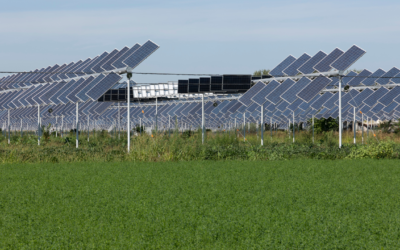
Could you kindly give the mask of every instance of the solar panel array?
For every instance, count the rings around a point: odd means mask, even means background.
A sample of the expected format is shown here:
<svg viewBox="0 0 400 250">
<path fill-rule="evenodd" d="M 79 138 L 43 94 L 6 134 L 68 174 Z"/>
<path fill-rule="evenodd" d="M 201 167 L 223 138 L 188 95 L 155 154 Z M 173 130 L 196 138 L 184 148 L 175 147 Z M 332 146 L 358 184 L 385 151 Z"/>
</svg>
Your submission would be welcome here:
<svg viewBox="0 0 400 250">
<path fill-rule="evenodd" d="M 36 70 L 31 74 L 18 74 L 0 79 L 1 86 L 9 91 L 0 93 L 0 125 L 4 126 L 10 108 L 11 112 L 11 119 L 14 126 L 20 126 L 21 119 L 33 129 L 37 124 L 37 105 L 41 105 L 42 124 L 60 122 L 61 116 L 66 127 L 74 127 L 75 111 L 75 102 L 80 102 L 79 114 L 91 117 L 86 125 L 102 129 L 108 129 L 120 121 L 121 127 L 125 126 L 127 110 L 124 102 L 120 103 L 119 120 L 116 100 L 126 101 L 126 95 L 130 92 L 132 98 L 140 100 L 158 97 L 157 122 L 160 128 L 176 123 L 170 121 L 175 118 L 180 127 L 185 126 L 193 128 L 201 125 L 201 96 L 179 95 L 179 83 L 138 85 L 134 83 L 130 91 L 126 90 L 126 83 L 120 83 L 121 76 L 111 72 L 88 76 L 90 72 L 119 68 L 123 65 L 133 67 L 145 59 L 147 54 L 151 53 L 158 47 L 150 41 L 142 46 L 137 45 L 131 48 L 126 47 L 119 51 L 115 50 L 109 53 L 104 53 L 92 60 L 82 60 L 76 63 L 58 65 Z M 269 80 L 264 82 L 259 81 L 243 94 L 210 95 L 205 97 L 204 112 L 207 127 L 214 128 L 225 126 L 233 126 L 234 122 L 241 123 L 246 116 L 246 122 L 273 122 L 284 126 L 295 116 L 296 122 L 306 121 L 314 115 L 318 118 L 337 118 L 339 113 L 338 88 L 339 79 L 322 74 L 335 70 L 345 71 L 366 52 L 355 45 L 345 52 L 337 48 L 329 53 L 320 51 L 312 56 L 305 53 L 298 58 L 292 56 L 288 57 L 271 70 L 269 78 L 261 76 L 259 80 Z M 346 72 L 343 78 L 343 86 L 348 84 L 351 88 L 342 92 L 342 120 L 352 120 L 356 107 L 356 119 L 361 120 L 360 112 L 375 120 L 400 118 L 400 86 L 395 87 L 390 85 L 397 82 L 396 78 L 400 73 L 396 67 L 385 72 L 382 68 L 372 72 L 366 69 L 359 72 Z M 134 102 L 130 112 L 133 127 L 140 123 L 146 126 L 154 126 L 156 113 L 155 103 L 146 103 Z M 191 85 L 200 92 L 204 90 L 223 89 L 223 77 L 211 76 L 186 81 L 188 92 Z M 37 74 L 37 72 L 49 72 L 55 69 L 77 69 L 85 73 L 85 79 L 74 73 L 55 74 L 50 77 Z M 289 79 L 277 79 L 285 75 L 296 76 Z M 164 96 L 173 96 L 178 98 L 170 99 L 160 99 Z M 17 79 L 19 88 L 11 89 L 15 84 Z M 265 116 L 260 117 L 262 108 Z M 317 72 L 311 76 L 303 75 Z M 51 79 L 51 83 L 42 82 Z M 357 89 L 362 86 L 369 88 Z M 328 88 L 332 92 L 325 92 Z M 81 123 L 85 125 L 85 118 Z M 54 111 L 49 113 L 49 108 Z"/>
</svg>

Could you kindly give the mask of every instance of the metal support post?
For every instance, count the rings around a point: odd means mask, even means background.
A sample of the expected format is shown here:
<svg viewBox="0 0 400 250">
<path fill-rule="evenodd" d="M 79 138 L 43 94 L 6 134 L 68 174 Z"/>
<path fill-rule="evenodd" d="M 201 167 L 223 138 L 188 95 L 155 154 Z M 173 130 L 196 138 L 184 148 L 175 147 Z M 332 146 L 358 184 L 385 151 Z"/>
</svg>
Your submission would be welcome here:
<svg viewBox="0 0 400 250">
<path fill-rule="evenodd" d="M 10 125 L 11 127 L 10 122 L 10 109 L 8 109 L 8 144 L 10 144 Z"/>
<path fill-rule="evenodd" d="M 312 132 L 313 144 L 314 142 L 314 115 L 312 115 Z"/>
<path fill-rule="evenodd" d="M 272 116 L 270 119 L 270 131 L 271 143 L 272 141 Z"/>
<path fill-rule="evenodd" d="M 338 99 L 339 105 L 339 148 L 341 148 L 342 144 L 342 111 L 342 104 L 341 100 L 342 90 L 342 79 L 341 74 L 342 76 L 343 72 L 339 72 L 339 91 L 339 101 Z"/>
<path fill-rule="evenodd" d="M 244 142 L 246 140 L 245 135 L 245 118 L 246 120 L 245 116 L 245 112 L 243 115 L 243 132 Z"/>
<path fill-rule="evenodd" d="M 157 136 L 158 130 L 158 99 L 156 96 L 156 112 L 155 116 L 156 114 L 155 121 L 155 128 L 156 134 Z"/>
<path fill-rule="evenodd" d="M 78 114 L 79 108 L 79 104 L 80 103 L 76 102 L 76 148 L 78 148 L 79 144 L 79 112 Z"/>
<path fill-rule="evenodd" d="M 261 115 L 260 113 L 261 119 L 261 144 L 263 147 L 264 135 L 264 113 L 263 115 L 264 111 L 264 105 L 265 104 L 261 105 Z"/>
<path fill-rule="evenodd" d="M 40 125 L 40 105 L 38 105 L 38 145 L 40 145 L 40 128 L 41 130 Z"/>
<path fill-rule="evenodd" d="M 205 130 L 205 122 L 204 118 L 205 120 L 204 113 L 204 94 L 202 94 L 202 144 L 204 144 Z"/>
<path fill-rule="evenodd" d="M 121 121 L 120 112 L 120 104 L 118 101 L 118 139 L 120 139 L 120 119 Z"/>
<path fill-rule="evenodd" d="M 87 128 L 88 132 L 87 136 L 87 140 L 89 143 L 89 137 L 90 133 L 89 135 L 90 131 L 89 133 L 90 129 L 90 125 L 88 124 L 90 124 L 89 115 L 87 117 Z"/>
<path fill-rule="evenodd" d="M 128 79 L 127 84 L 127 151 L 129 154 L 130 150 L 130 132 L 131 128 L 130 121 L 130 93 L 131 93 L 130 89 L 130 85 L 131 73 L 128 73 L 127 76 Z"/>
<path fill-rule="evenodd" d="M 295 116 L 293 111 L 293 144 L 295 141 Z"/>
<path fill-rule="evenodd" d="M 63 134 L 64 130 L 63 132 L 64 125 L 63 127 L 63 114 L 62 116 L 61 119 L 62 117 L 61 130 L 61 136 L 63 139 Z"/>
<path fill-rule="evenodd" d="M 353 114 L 354 112 L 353 121 L 353 128 L 354 140 L 354 144 L 356 144 L 356 109 L 357 108 L 353 107 Z"/>
</svg>

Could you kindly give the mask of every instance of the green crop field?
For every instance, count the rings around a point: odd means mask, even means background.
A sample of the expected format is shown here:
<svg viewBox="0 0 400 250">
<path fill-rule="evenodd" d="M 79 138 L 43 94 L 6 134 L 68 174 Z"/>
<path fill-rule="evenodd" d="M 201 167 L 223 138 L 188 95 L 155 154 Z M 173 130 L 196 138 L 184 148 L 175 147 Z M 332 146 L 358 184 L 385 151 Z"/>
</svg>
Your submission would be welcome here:
<svg viewBox="0 0 400 250">
<path fill-rule="evenodd" d="M 0 248 L 9 249 L 111 249 L 170 249 L 175 248 L 200 249 L 399 249 L 400 245 L 400 165 L 398 160 L 366 160 L 338 160 L 332 161 L 318 160 L 266 161 L 205 161 L 141 163 L 123 162 L 115 163 L 74 163 L 6 164 L 0 165 Z"/>
</svg>

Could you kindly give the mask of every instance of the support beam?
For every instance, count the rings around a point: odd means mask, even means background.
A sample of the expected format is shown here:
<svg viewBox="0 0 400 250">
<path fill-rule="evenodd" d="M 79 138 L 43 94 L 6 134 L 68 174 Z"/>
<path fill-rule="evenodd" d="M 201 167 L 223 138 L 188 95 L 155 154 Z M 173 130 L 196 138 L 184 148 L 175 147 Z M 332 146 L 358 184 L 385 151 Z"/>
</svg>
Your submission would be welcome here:
<svg viewBox="0 0 400 250">
<path fill-rule="evenodd" d="M 343 77 L 339 76 L 339 95 L 338 99 L 339 105 L 339 148 L 341 148 L 342 144 L 342 125 L 343 127 L 342 120 L 342 105 L 341 101 L 342 87 L 342 78 Z"/>
<path fill-rule="evenodd" d="M 80 147 L 79 146 L 79 102 L 76 102 L 76 148 Z"/>
</svg>

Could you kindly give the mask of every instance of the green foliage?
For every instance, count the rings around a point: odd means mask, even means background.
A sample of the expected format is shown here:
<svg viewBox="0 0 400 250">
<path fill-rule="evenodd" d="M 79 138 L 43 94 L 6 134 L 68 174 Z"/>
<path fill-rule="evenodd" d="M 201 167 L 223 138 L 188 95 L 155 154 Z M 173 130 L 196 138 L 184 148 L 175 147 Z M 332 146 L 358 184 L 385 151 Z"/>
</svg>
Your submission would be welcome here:
<svg viewBox="0 0 400 250">
<path fill-rule="evenodd" d="M 368 158 L 375 159 L 392 158 L 394 157 L 394 153 L 395 145 L 393 142 L 382 142 L 380 143 L 372 143 L 364 146 L 358 147 L 354 147 L 346 158 L 353 159 L 361 159 Z"/>
<path fill-rule="evenodd" d="M 253 76 L 255 76 L 268 75 L 270 71 L 269 69 L 264 69 L 260 70 L 256 70 L 253 74 Z"/>
<path fill-rule="evenodd" d="M 393 120 L 386 121 L 382 121 L 379 126 L 382 132 L 385 133 L 389 134 L 390 133 L 396 133 L 396 134 L 400 133 L 400 119 L 396 122 L 391 121 Z"/>
<path fill-rule="evenodd" d="M 88 163 L 10 164 L 0 165 L 0 224 L 0 249 L 248 249 L 399 249 L 400 211 L 398 207 L 398 192 L 400 185 L 398 161 L 384 160 L 328 161 L 297 160 L 293 161 L 254 162 L 244 161 L 202 161 L 163 163 Z"/>
<path fill-rule="evenodd" d="M 138 124 L 135 128 L 135 131 L 138 133 L 145 133 L 145 131 L 144 126 L 139 126 Z"/>
<path fill-rule="evenodd" d="M 42 135 L 45 142 L 48 142 L 50 140 L 51 130 L 50 132 L 51 123 L 49 123 L 47 127 L 43 125 L 41 127 Z"/>
<path fill-rule="evenodd" d="M 296 128 L 296 143 L 292 144 L 292 132 L 272 131 L 272 138 L 268 129 L 264 133 L 264 146 L 260 146 L 260 134 L 249 133 L 246 127 L 246 141 L 243 140 L 242 129 L 238 131 L 229 131 L 207 132 L 204 145 L 202 142 L 201 130 L 181 132 L 175 130 L 170 137 L 168 132 L 161 132 L 153 135 L 131 136 L 131 151 L 129 155 L 126 151 L 127 142 L 125 133 L 121 133 L 121 139 L 104 131 L 92 134 L 88 143 L 86 133 L 81 134 L 79 144 L 79 149 L 75 149 L 75 135 L 62 138 L 51 136 L 48 141 L 43 140 L 40 146 L 37 145 L 37 136 L 30 134 L 25 134 L 21 138 L 19 133 L 13 134 L 11 138 L 11 145 L 7 144 L 5 137 L 1 136 L 0 143 L 0 163 L 47 162 L 54 162 L 55 157 L 60 162 L 87 162 L 91 161 L 102 162 L 115 161 L 119 162 L 130 161 L 180 161 L 203 160 L 282 160 L 305 159 L 333 159 L 356 158 L 399 158 L 400 144 L 393 144 L 393 154 L 378 154 L 373 151 L 371 144 L 377 144 L 376 138 L 372 137 L 368 140 L 368 145 L 344 145 L 342 149 L 338 149 L 337 132 L 331 131 L 321 133 L 316 136 L 314 144 L 312 140 L 312 134 L 310 130 L 299 132 Z M 358 142 L 362 142 L 359 137 Z"/>
<path fill-rule="evenodd" d="M 339 126 L 338 127 L 338 122 L 337 120 L 330 117 L 328 119 L 322 118 L 318 119 L 314 118 L 314 131 L 315 133 L 319 133 L 331 131 L 337 131 Z M 312 119 L 311 119 L 307 122 L 310 128 L 312 127 Z"/>
</svg>

